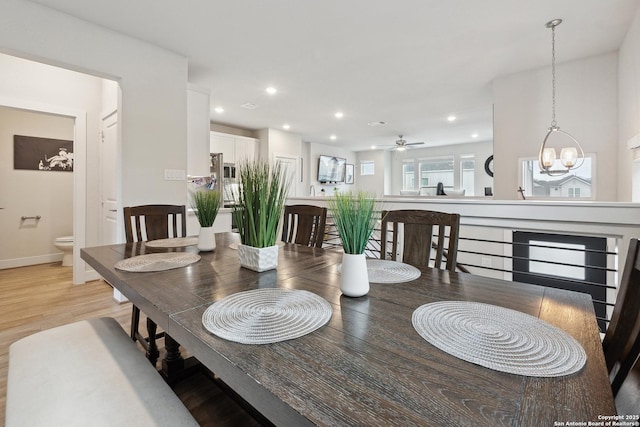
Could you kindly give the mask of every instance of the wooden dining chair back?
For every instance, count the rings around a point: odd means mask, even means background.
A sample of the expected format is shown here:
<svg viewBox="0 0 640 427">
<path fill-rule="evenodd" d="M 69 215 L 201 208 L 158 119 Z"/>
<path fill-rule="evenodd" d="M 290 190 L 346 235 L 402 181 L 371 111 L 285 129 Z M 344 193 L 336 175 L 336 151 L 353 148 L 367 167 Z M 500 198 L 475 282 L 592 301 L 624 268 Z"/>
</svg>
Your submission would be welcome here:
<svg viewBox="0 0 640 427">
<path fill-rule="evenodd" d="M 395 210 L 382 212 L 381 233 L 381 245 L 380 258 L 385 259 L 397 260 L 400 254 L 402 262 L 416 266 L 432 266 L 439 269 L 443 268 L 450 271 L 455 271 L 457 259 L 458 238 L 460 219 L 460 215 L 426 210 Z"/>
<path fill-rule="evenodd" d="M 327 209 L 328 208 L 310 205 L 292 205 L 285 206 L 282 236 L 282 241 L 286 243 L 293 243 L 313 247 L 321 248 L 324 240 Z"/>
<path fill-rule="evenodd" d="M 186 209 L 184 205 L 141 205 L 139 206 L 127 207 L 123 208 L 126 243 L 130 243 L 176 237 L 186 237 Z M 162 337 L 165 333 L 156 333 L 157 325 L 151 319 L 147 318 L 147 338 L 139 332 L 140 309 L 133 304 L 132 311 L 130 336 L 133 340 L 140 342 L 146 352 L 147 357 L 154 366 L 159 356 L 156 339 Z"/>
<path fill-rule="evenodd" d="M 630 239 L 629 247 L 610 323 L 602 343 L 607 367 L 610 376 L 611 386 L 615 397 L 626 377 L 633 368 L 640 354 L 640 245 L 638 239 Z"/>
<path fill-rule="evenodd" d="M 144 241 L 160 239 L 172 237 L 186 237 L 186 209 L 184 205 L 140 205 L 142 206 L 124 207 L 125 232 L 126 242 Z"/>
</svg>

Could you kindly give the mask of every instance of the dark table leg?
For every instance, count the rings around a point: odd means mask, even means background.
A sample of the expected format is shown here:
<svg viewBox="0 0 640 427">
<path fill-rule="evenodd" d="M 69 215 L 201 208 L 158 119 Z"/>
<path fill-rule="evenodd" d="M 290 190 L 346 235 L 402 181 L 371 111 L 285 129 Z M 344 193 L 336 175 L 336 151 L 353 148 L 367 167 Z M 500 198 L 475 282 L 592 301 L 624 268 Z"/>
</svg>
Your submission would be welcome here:
<svg viewBox="0 0 640 427">
<path fill-rule="evenodd" d="M 147 317 L 148 346 L 146 355 L 149 360 L 154 367 L 159 357 L 159 352 L 156 341 L 157 324 Z"/>
<path fill-rule="evenodd" d="M 194 373 L 201 368 L 201 365 L 195 358 L 191 357 L 185 360 L 182 356 L 180 350 L 180 344 L 173 339 L 172 337 L 165 333 L 165 346 L 166 354 L 162 361 L 162 368 L 160 372 L 168 383 L 171 384 L 176 382 Z"/>
</svg>

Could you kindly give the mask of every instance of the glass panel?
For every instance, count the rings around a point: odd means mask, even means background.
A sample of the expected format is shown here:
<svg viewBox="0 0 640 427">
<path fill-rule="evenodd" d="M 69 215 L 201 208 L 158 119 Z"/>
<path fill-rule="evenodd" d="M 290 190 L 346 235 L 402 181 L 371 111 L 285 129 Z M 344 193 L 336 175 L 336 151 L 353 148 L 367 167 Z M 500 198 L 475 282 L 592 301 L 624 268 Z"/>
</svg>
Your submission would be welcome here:
<svg viewBox="0 0 640 427">
<path fill-rule="evenodd" d="M 434 189 L 437 187 L 438 182 L 442 182 L 445 189 L 454 189 L 454 161 L 453 157 L 441 157 L 439 158 L 427 158 L 419 160 L 420 182 L 420 187 Z"/>
<path fill-rule="evenodd" d="M 583 165 L 577 169 L 571 171 L 567 174 L 560 176 L 550 176 L 545 174 L 541 174 L 537 159 L 533 160 L 523 160 L 522 165 L 523 176 L 522 177 L 523 188 L 525 191 L 525 196 L 536 197 L 560 197 L 591 198 L 592 180 L 592 157 L 585 157 Z"/>
<path fill-rule="evenodd" d="M 545 241 L 539 241 L 531 240 L 530 245 L 543 245 L 556 247 L 560 249 L 530 247 L 530 259 L 534 259 L 544 261 L 548 261 L 568 263 L 572 264 L 585 265 L 585 245 L 575 244 L 558 243 Z M 585 280 L 585 268 L 547 264 L 543 262 L 529 261 L 529 272 L 568 278 L 579 280 Z M 565 250 L 560 248 L 566 248 L 579 249 L 582 251 Z"/>
<path fill-rule="evenodd" d="M 460 164 L 461 170 L 461 188 L 465 190 L 465 196 L 474 196 L 475 180 L 475 159 L 472 157 L 466 157 L 461 160 Z"/>
<path fill-rule="evenodd" d="M 361 176 L 368 175 L 375 175 L 375 165 L 374 161 L 362 161 L 361 164 Z"/>
<path fill-rule="evenodd" d="M 403 190 L 415 190 L 415 167 L 413 161 L 411 162 L 404 162 L 402 166 Z"/>
</svg>

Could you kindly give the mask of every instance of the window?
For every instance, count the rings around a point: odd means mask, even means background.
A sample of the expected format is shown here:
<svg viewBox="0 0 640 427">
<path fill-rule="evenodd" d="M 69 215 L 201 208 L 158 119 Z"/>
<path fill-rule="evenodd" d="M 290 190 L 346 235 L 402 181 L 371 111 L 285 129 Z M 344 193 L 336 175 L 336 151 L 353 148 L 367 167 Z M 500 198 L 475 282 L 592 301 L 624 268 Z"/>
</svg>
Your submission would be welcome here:
<svg viewBox="0 0 640 427">
<path fill-rule="evenodd" d="M 361 171 L 360 175 L 362 176 L 369 175 L 375 175 L 375 162 L 373 161 L 361 161 L 360 166 L 361 164 Z"/>
<path fill-rule="evenodd" d="M 404 161 L 402 165 L 402 178 L 403 176 L 402 185 L 402 190 L 415 190 L 415 168 L 413 160 L 410 161 Z"/>
<path fill-rule="evenodd" d="M 460 161 L 461 179 L 461 188 L 465 190 L 465 195 L 470 196 L 474 196 L 475 180 L 474 182 L 475 174 L 475 161 L 474 156 L 463 156 Z"/>
<path fill-rule="evenodd" d="M 537 159 L 527 159 L 522 161 L 522 186 L 525 191 L 525 196 L 530 197 L 549 197 L 572 198 L 592 198 L 593 178 L 593 167 L 595 163 L 595 156 L 585 156 L 583 165 L 577 169 L 571 171 L 567 174 L 559 176 L 550 176 L 545 174 L 541 174 Z"/>
<path fill-rule="evenodd" d="M 420 188 L 430 188 L 435 190 L 439 182 L 443 183 L 445 189 L 454 189 L 454 157 L 439 157 L 437 158 L 427 158 L 419 159 L 419 182 Z M 435 194 L 434 190 L 431 194 Z"/>
</svg>

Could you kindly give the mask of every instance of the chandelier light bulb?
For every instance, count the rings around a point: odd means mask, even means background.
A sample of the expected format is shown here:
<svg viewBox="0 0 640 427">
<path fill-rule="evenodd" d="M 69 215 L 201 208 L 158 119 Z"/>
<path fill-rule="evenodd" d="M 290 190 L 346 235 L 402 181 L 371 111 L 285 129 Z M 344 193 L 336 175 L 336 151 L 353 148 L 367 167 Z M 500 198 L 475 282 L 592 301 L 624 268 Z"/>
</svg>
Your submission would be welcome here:
<svg viewBox="0 0 640 427">
<path fill-rule="evenodd" d="M 556 152 L 554 148 L 545 148 L 542 153 L 542 163 L 545 168 L 549 168 L 552 167 L 556 159 Z"/>
<path fill-rule="evenodd" d="M 563 166 L 567 168 L 571 168 L 576 165 L 578 158 L 578 151 L 576 147 L 566 147 L 561 150 L 560 159 Z"/>
</svg>

